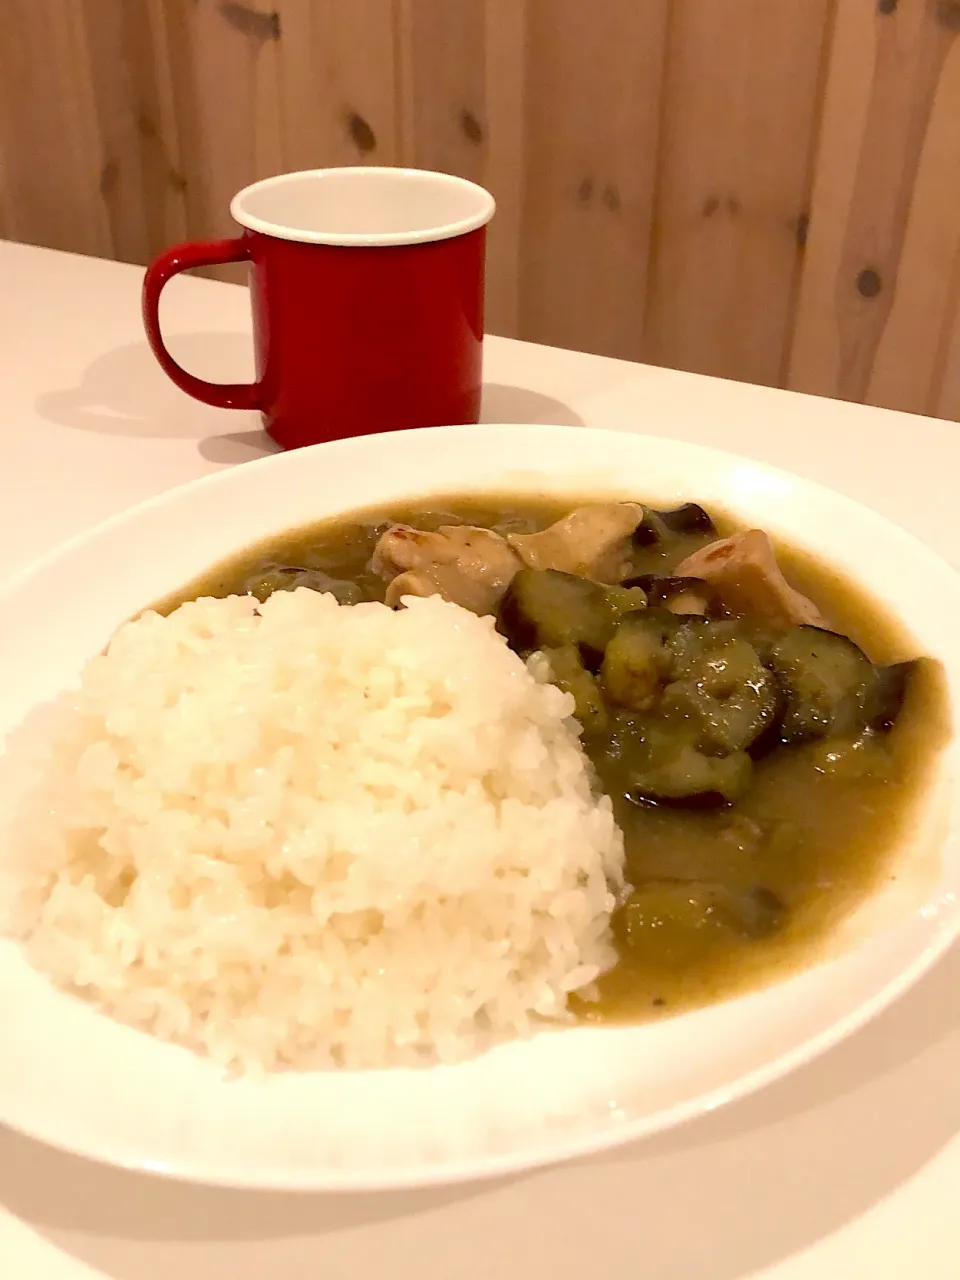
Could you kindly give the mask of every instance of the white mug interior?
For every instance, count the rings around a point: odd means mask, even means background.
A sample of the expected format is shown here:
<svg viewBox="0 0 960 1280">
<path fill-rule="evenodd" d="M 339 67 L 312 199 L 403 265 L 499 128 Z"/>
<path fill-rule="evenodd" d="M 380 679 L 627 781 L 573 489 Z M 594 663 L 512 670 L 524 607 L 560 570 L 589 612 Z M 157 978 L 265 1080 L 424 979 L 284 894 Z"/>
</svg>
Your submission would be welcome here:
<svg viewBox="0 0 960 1280">
<path fill-rule="evenodd" d="M 417 169 L 355 166 L 294 172 L 265 179 L 242 189 L 232 200 L 230 210 L 234 220 L 247 229 L 280 238 L 302 242 L 346 246 L 370 246 L 414 244 L 453 238 L 483 226 L 492 218 L 496 204 L 491 194 L 476 184 L 453 175 Z"/>
</svg>

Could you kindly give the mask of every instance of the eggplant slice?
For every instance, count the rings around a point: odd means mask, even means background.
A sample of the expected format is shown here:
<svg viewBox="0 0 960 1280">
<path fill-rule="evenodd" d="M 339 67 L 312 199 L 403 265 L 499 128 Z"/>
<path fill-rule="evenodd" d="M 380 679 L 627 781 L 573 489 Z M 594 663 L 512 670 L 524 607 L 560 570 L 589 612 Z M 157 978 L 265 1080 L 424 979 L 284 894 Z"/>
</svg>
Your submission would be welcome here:
<svg viewBox="0 0 960 1280">
<path fill-rule="evenodd" d="M 651 546 L 671 536 L 711 535 L 717 532 L 713 520 L 703 508 L 695 503 L 687 503 L 675 509 L 658 511 L 649 508 L 645 508 L 643 518 L 634 533 L 633 538 L 635 545 L 639 547 Z"/>
<path fill-rule="evenodd" d="M 885 667 L 876 666 L 850 637 L 805 624 L 792 629 L 769 646 L 764 658 L 783 688 L 785 707 L 778 736 L 784 745 L 830 737 L 855 737 L 864 731 L 889 732 L 902 709 L 915 661 L 904 662 Z"/>
<path fill-rule="evenodd" d="M 764 665 L 751 643 L 735 631 L 735 624 L 711 622 L 701 617 L 682 617 L 659 607 L 625 616 L 607 646 L 601 671 L 601 685 L 611 701 L 634 711 L 657 713 L 662 719 L 681 721 L 694 736 L 697 749 L 713 756 L 748 750 L 754 743 L 782 718 L 784 700 L 779 681 Z"/>
<path fill-rule="evenodd" d="M 623 615 L 646 605 L 646 595 L 638 588 L 608 587 L 588 579 L 556 570 L 521 569 L 514 577 L 501 601 L 497 617 L 497 628 L 521 655 L 540 649 L 561 649 L 571 645 L 576 647 L 588 669 L 596 671 Z"/>
</svg>

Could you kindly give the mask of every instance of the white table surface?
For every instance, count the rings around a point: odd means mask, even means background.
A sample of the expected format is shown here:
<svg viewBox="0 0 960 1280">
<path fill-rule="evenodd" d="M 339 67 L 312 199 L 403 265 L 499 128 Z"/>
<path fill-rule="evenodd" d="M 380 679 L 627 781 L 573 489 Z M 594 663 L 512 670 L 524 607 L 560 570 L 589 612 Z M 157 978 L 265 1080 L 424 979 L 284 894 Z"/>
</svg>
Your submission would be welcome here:
<svg viewBox="0 0 960 1280">
<path fill-rule="evenodd" d="M 489 1280 L 568 1280 L 613 1274 L 657 1280 L 958 1280 L 960 1264 L 960 955 L 952 955 L 905 1000 L 848 1043 L 772 1089 L 668 1135 L 573 1166 L 474 1187 L 393 1195 L 305 1196 L 237 1194 L 134 1177 L 60 1154 L 0 1128 L 0 1276 L 5 1280 L 71 1280 L 102 1275 L 117 1280 L 306 1280 Z M 155 366 L 140 331 L 138 268 L 0 242 L 0 577 L 62 539 L 167 486 L 255 458 L 270 448 L 255 415 L 208 409 L 181 395 Z M 562 422 L 667 435 L 724 447 L 825 482 L 895 518 L 960 567 L 960 426 L 493 338 L 487 342 L 485 417 L 493 420 Z M 237 287 L 181 277 L 166 290 L 163 319 L 173 352 L 195 372 L 224 381 L 250 376 L 247 294 Z"/>
</svg>

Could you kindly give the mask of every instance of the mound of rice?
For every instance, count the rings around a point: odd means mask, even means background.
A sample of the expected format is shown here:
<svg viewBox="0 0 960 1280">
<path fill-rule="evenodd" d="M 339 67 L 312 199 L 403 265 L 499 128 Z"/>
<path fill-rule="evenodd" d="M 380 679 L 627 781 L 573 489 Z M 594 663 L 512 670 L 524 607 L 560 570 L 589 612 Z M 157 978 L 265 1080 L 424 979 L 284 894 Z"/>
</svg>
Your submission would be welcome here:
<svg viewBox="0 0 960 1280">
<path fill-rule="evenodd" d="M 151 612 L 119 629 L 106 653 L 89 663 L 42 787 L 42 809 L 22 831 L 23 877 L 18 929 L 34 966 L 119 1019 L 193 1047 L 234 1070 L 256 1073 L 279 1067 L 377 1067 L 426 1060 L 456 1061 L 503 1037 L 527 1034 L 543 1019 L 565 1018 L 567 994 L 588 985 L 613 959 L 608 920 L 623 879 L 623 846 L 608 800 L 597 796 L 577 735 L 569 696 L 539 681 L 484 620 L 437 598 L 413 599 L 398 613 L 376 603 L 341 608 L 332 597 L 302 589 L 273 595 L 264 606 L 245 596 L 187 603 L 165 618 Z"/>
</svg>

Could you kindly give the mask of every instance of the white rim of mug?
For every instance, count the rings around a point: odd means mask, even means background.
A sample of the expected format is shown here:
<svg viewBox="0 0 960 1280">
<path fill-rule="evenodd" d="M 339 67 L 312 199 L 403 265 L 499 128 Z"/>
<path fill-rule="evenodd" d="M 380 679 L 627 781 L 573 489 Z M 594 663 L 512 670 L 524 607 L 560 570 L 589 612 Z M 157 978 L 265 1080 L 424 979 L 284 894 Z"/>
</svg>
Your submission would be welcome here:
<svg viewBox="0 0 960 1280">
<path fill-rule="evenodd" d="M 371 247 L 428 243 L 458 237 L 486 225 L 494 215 L 496 203 L 491 193 L 478 184 L 451 174 L 421 169 L 380 166 L 342 166 L 331 168 L 295 171 L 260 180 L 240 190 L 233 198 L 230 205 L 231 216 L 241 227 L 272 237 L 296 242 L 338 246 L 366 246 Z M 292 180 L 310 176 L 333 177 L 344 174 L 384 175 L 384 172 L 416 180 L 426 178 L 436 185 L 456 186 L 470 191 L 477 198 L 477 209 L 473 214 L 455 221 L 408 232 L 361 233 L 314 232 L 294 228 L 248 214 L 243 207 L 246 199 L 253 192 L 285 185 Z"/>
</svg>

